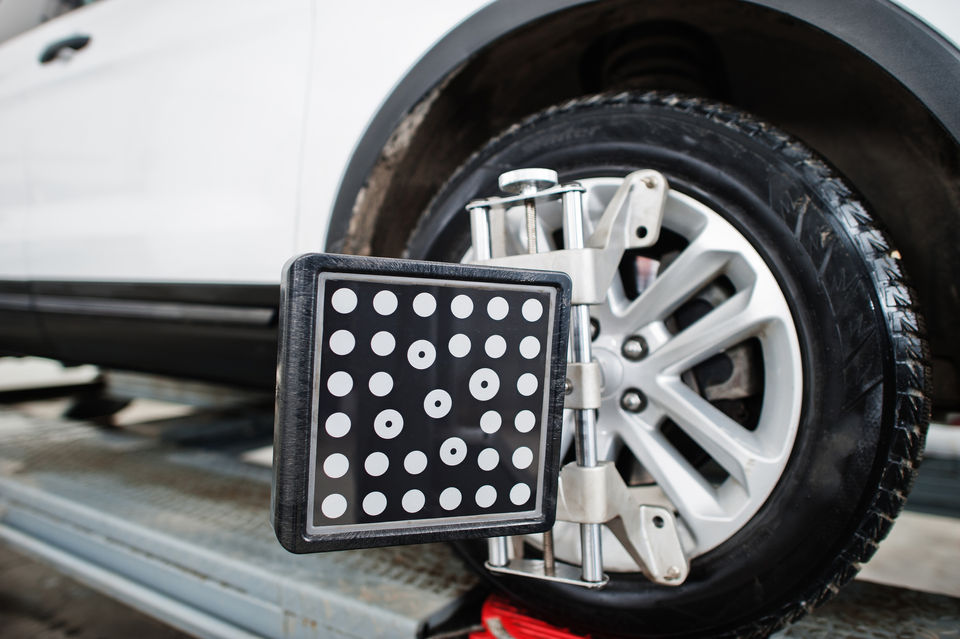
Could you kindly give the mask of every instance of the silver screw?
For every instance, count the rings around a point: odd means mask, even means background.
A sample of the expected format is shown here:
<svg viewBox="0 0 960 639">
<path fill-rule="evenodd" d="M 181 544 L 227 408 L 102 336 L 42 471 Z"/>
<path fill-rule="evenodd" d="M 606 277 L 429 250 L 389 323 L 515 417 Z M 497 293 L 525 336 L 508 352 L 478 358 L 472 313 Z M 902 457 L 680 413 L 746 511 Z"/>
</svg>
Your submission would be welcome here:
<svg viewBox="0 0 960 639">
<path fill-rule="evenodd" d="M 568 378 L 566 378 L 564 386 L 564 395 L 569 395 L 573 393 L 574 387 L 573 382 Z"/>
<path fill-rule="evenodd" d="M 670 566 L 667 570 L 664 575 L 665 579 L 669 581 L 673 581 L 679 579 L 681 575 L 679 568 L 675 566 Z"/>
<path fill-rule="evenodd" d="M 652 177 L 646 177 L 641 180 L 646 187 L 651 189 L 656 187 L 657 181 Z"/>
<path fill-rule="evenodd" d="M 558 184 L 558 176 L 555 170 L 537 168 L 523 168 L 501 174 L 498 181 L 500 189 L 507 193 L 530 196 L 541 190 Z M 536 210 L 534 201 L 531 199 L 524 202 L 526 217 L 528 253 L 537 253 L 537 239 Z"/>
<path fill-rule="evenodd" d="M 647 407 L 647 399 L 639 390 L 631 388 L 624 392 L 621 398 L 620 403 L 622 408 L 630 412 L 641 412 Z"/>
<path fill-rule="evenodd" d="M 648 345 L 645 339 L 637 334 L 626 339 L 622 346 L 622 354 L 628 359 L 632 361 L 637 361 L 641 360 L 647 356 L 649 350 Z"/>
</svg>

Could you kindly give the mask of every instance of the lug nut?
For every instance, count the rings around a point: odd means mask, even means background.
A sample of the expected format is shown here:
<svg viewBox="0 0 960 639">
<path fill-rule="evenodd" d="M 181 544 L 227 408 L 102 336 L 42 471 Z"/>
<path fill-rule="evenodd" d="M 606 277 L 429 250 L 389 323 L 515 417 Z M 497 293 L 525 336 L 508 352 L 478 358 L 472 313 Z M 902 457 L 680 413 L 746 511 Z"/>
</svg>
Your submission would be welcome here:
<svg viewBox="0 0 960 639">
<path fill-rule="evenodd" d="M 622 396 L 620 402 L 622 408 L 630 412 L 641 412 L 647 407 L 647 400 L 641 391 L 634 389 L 628 389 Z"/>
<path fill-rule="evenodd" d="M 648 346 L 646 340 L 637 334 L 626 339 L 622 346 L 622 353 L 626 359 L 637 361 L 645 358 L 648 353 Z"/>
</svg>

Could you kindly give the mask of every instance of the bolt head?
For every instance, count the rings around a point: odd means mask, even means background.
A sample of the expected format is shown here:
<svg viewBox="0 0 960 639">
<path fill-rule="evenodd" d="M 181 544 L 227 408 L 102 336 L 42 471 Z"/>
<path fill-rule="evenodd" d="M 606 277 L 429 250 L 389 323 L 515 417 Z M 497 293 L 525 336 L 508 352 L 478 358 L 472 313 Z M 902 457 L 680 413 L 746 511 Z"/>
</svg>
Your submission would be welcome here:
<svg viewBox="0 0 960 639">
<path fill-rule="evenodd" d="M 630 412 L 641 412 L 646 408 L 647 402 L 646 398 L 638 389 L 628 389 L 621 397 L 620 403 L 622 408 Z"/>
<path fill-rule="evenodd" d="M 646 341 L 642 336 L 635 335 L 628 338 L 623 342 L 622 349 L 622 353 L 624 357 L 632 361 L 637 361 L 643 359 L 648 353 L 649 349 Z"/>
<path fill-rule="evenodd" d="M 670 566 L 667 570 L 664 575 L 665 579 L 670 581 L 674 581 L 680 578 L 681 574 L 680 569 L 675 566 Z"/>
<path fill-rule="evenodd" d="M 502 191 L 512 194 L 522 194 L 528 187 L 533 191 L 549 188 L 558 184 L 558 172 L 549 169 L 535 168 L 523 168 L 504 173 L 499 176 L 499 186 Z"/>
<path fill-rule="evenodd" d="M 564 384 L 564 394 L 569 395 L 573 392 L 574 388 L 573 383 L 568 377 Z"/>
</svg>

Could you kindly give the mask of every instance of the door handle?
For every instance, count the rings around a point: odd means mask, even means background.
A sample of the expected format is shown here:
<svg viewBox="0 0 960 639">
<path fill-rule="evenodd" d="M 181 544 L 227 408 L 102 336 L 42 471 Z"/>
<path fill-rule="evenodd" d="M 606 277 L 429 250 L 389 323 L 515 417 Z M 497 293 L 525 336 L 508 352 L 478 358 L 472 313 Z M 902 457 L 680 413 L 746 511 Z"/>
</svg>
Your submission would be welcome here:
<svg viewBox="0 0 960 639">
<path fill-rule="evenodd" d="M 78 51 L 87 46 L 91 42 L 91 37 L 87 35 L 74 35 L 55 41 L 44 48 L 39 57 L 40 64 L 47 64 L 53 61 L 63 51 L 67 49 Z"/>
</svg>

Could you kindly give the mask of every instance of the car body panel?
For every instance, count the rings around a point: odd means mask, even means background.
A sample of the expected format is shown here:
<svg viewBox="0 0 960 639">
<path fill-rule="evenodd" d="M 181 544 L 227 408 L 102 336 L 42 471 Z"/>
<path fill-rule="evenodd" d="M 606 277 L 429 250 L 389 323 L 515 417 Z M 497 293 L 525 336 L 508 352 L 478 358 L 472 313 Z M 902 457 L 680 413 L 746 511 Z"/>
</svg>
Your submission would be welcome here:
<svg viewBox="0 0 960 639">
<path fill-rule="evenodd" d="M 4 263 L 3 277 L 17 274 L 44 280 L 275 281 L 282 264 L 293 251 L 302 130 L 309 72 L 310 3 L 304 0 L 282 4 L 224 0 L 198 4 L 190 1 L 109 0 L 79 9 L 40 26 L 0 46 L 0 110 L 5 128 L 19 132 L 19 167 L 4 157 L 0 185 L 14 180 L 17 169 L 28 196 L 20 196 L 0 218 L 21 226 L 24 241 L 21 268 Z M 72 55 L 41 65 L 37 56 L 51 43 L 77 33 L 91 36 L 90 45 Z"/>
</svg>

